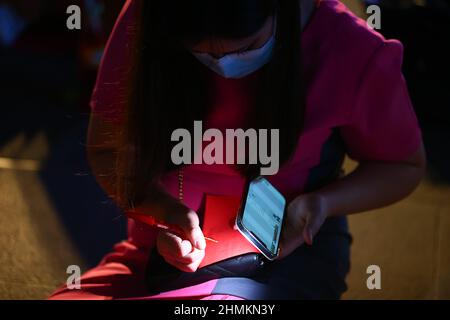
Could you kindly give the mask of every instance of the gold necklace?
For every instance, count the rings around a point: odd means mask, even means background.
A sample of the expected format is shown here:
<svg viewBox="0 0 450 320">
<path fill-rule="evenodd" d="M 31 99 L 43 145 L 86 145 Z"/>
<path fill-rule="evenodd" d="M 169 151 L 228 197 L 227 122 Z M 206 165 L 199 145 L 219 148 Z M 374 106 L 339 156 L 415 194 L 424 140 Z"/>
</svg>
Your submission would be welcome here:
<svg viewBox="0 0 450 320">
<path fill-rule="evenodd" d="M 179 200 L 182 204 L 183 203 L 184 197 L 183 185 L 184 181 L 184 171 L 183 167 L 180 167 L 178 171 L 178 182 Z"/>
<path fill-rule="evenodd" d="M 184 171 L 183 167 L 180 167 L 178 171 L 178 190 L 179 192 L 178 197 L 180 202 L 183 203 L 184 199 L 184 190 L 183 186 L 184 182 Z M 206 237 L 205 235 L 205 240 L 210 241 L 216 243 L 218 243 L 218 241 L 210 237 Z"/>
</svg>

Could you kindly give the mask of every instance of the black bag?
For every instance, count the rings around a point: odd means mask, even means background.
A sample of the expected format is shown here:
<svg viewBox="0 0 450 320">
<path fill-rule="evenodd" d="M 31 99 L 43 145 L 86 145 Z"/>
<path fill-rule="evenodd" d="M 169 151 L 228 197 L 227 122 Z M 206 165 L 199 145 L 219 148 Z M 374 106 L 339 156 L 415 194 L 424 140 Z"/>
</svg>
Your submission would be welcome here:
<svg viewBox="0 0 450 320">
<path fill-rule="evenodd" d="M 151 251 L 149 263 L 147 264 L 146 279 L 148 288 L 153 295 L 161 292 L 178 289 L 202 283 L 211 280 L 228 277 L 243 277 L 252 278 L 262 271 L 265 265 L 268 261 L 261 253 L 249 253 L 226 259 L 201 268 L 194 272 L 184 272 L 166 262 L 162 256 L 158 253 L 156 247 Z"/>
</svg>

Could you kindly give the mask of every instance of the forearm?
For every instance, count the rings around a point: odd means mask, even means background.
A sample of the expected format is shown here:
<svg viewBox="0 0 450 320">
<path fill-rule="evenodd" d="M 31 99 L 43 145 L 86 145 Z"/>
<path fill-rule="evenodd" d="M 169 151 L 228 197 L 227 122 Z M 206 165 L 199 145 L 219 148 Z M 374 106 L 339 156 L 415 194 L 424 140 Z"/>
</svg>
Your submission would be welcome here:
<svg viewBox="0 0 450 320">
<path fill-rule="evenodd" d="M 366 163 L 361 163 L 355 171 L 342 179 L 320 190 L 316 193 L 329 216 L 338 216 L 362 212 L 379 208 L 392 204 L 406 197 L 413 192 L 420 182 L 424 174 L 424 168 L 420 165 L 416 165 L 400 163 L 393 163 L 370 162 Z"/>
</svg>

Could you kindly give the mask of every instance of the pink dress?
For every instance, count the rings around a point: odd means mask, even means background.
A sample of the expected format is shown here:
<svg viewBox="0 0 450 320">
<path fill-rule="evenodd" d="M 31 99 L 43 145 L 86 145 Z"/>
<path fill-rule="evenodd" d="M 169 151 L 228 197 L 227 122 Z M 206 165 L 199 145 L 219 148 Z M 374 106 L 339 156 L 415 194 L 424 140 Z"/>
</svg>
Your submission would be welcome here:
<svg viewBox="0 0 450 320">
<path fill-rule="evenodd" d="M 319 2 L 315 12 L 303 33 L 302 42 L 304 72 L 303 76 L 307 84 L 307 102 L 304 129 L 299 140 L 297 150 L 291 162 L 282 167 L 277 175 L 270 178 L 271 182 L 290 200 L 308 189 L 308 184 L 315 169 L 323 163 L 324 147 L 330 140 L 334 132 L 338 131 L 345 148 L 345 153 L 357 161 L 372 160 L 397 161 L 412 155 L 421 145 L 421 134 L 401 70 L 403 51 L 401 43 L 395 40 L 387 40 L 367 27 L 365 21 L 358 19 L 338 0 L 324 0 Z M 149 295 L 144 283 L 145 270 L 150 249 L 155 246 L 155 233 L 151 228 L 130 219 L 128 229 L 129 239 L 115 246 L 114 251 L 106 256 L 97 267 L 84 274 L 81 281 L 83 289 L 74 291 L 62 287 L 52 295 L 51 299 L 242 299 L 238 296 L 215 291 L 217 279 L 196 286 L 165 292 L 158 295 Z M 125 78 L 127 61 L 132 43 L 133 25 L 136 13 L 135 0 L 128 0 L 125 5 L 107 45 L 91 103 L 92 111 L 106 120 L 120 124 L 123 105 L 121 85 Z M 208 127 L 223 128 L 238 128 L 243 125 L 251 104 L 251 87 L 253 75 L 239 80 L 229 80 L 213 75 L 216 102 L 207 121 Z M 208 193 L 231 195 L 241 195 L 245 181 L 227 165 L 190 165 L 185 170 L 185 201 L 192 209 L 197 210 L 204 195 Z M 170 194 L 177 195 L 177 180 L 176 171 L 163 176 L 163 182 Z"/>
</svg>

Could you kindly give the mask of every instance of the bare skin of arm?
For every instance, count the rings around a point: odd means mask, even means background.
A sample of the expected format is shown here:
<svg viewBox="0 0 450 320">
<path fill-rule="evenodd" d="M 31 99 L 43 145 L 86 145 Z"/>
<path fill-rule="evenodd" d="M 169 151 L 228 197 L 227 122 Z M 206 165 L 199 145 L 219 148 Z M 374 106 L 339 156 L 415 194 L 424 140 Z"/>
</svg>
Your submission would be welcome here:
<svg viewBox="0 0 450 320">
<path fill-rule="evenodd" d="M 322 198 L 327 210 L 329 216 L 337 216 L 362 212 L 390 205 L 410 195 L 416 188 L 424 176 L 426 164 L 424 147 L 423 144 L 415 154 L 401 162 L 361 162 L 356 170 L 341 180 L 318 192 L 318 196 Z"/>
<path fill-rule="evenodd" d="M 280 259 L 286 256 L 305 242 L 311 245 L 315 236 L 324 222 L 326 218 L 346 215 L 368 211 L 387 206 L 403 199 L 412 193 L 419 184 L 425 174 L 426 160 L 423 144 L 413 155 L 402 161 L 394 162 L 361 162 L 355 171 L 342 179 L 316 192 L 300 195 L 290 203 L 288 209 L 287 222 L 282 237 Z"/>
</svg>

